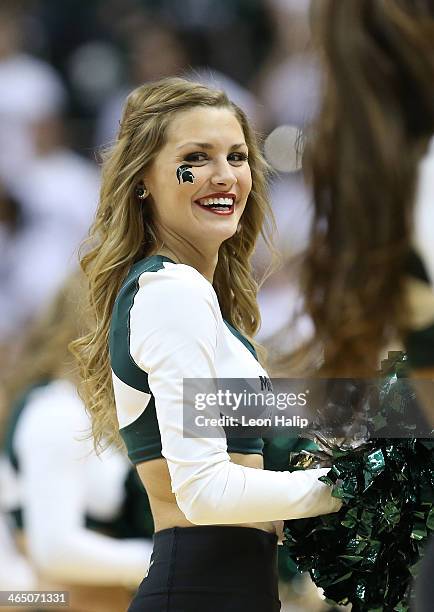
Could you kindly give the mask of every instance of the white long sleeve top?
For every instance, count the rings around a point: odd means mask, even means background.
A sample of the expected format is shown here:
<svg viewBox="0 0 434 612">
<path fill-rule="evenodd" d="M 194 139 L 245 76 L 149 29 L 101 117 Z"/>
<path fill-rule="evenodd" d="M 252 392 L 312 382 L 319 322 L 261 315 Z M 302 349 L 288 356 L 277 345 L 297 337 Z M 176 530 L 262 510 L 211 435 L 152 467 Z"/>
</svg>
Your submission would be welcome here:
<svg viewBox="0 0 434 612">
<path fill-rule="evenodd" d="M 129 468 L 129 461 L 118 452 L 108 451 L 97 457 L 93 451 L 92 441 L 83 437 L 89 432 L 90 422 L 74 386 L 66 380 L 57 380 L 32 392 L 18 422 L 13 440 L 13 446 L 19 465 L 18 473 L 10 465 L 2 470 L 8 469 L 3 505 L 12 510 L 21 507 L 28 550 L 33 563 L 50 578 L 61 582 L 94 585 L 121 585 L 137 587 L 147 569 L 152 549 L 152 541 L 143 538 L 117 539 L 94 531 L 85 525 L 86 515 L 100 521 L 110 521 L 118 516 L 124 500 L 124 484 Z"/>
<path fill-rule="evenodd" d="M 216 438 L 183 437 L 183 378 L 258 378 L 267 374 L 243 342 L 228 327 L 222 317 L 216 294 L 211 284 L 195 269 L 187 265 L 177 264 L 162 256 L 154 256 L 137 263 L 133 268 L 115 304 L 111 332 L 111 353 L 114 388 L 120 428 L 135 463 L 156 457 L 147 455 L 146 446 L 153 415 L 157 417 L 163 457 L 167 460 L 172 486 L 178 505 L 188 520 L 195 524 L 234 524 L 309 517 L 336 511 L 340 508 L 340 501 L 332 497 L 330 488 L 317 480 L 329 470 L 323 469 L 294 472 L 275 472 L 240 466 L 231 461 L 224 429 L 216 427 Z M 209 417 L 219 418 L 219 407 L 209 407 L 202 413 Z M 143 438 L 143 449 L 139 448 Z"/>
</svg>

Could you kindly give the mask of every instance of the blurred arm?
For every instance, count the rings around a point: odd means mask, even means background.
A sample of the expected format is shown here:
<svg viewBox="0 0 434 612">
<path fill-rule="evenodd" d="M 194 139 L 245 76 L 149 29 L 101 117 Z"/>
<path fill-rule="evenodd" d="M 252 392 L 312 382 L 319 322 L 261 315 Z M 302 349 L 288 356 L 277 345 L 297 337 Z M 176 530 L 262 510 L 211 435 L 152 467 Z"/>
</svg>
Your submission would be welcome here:
<svg viewBox="0 0 434 612">
<path fill-rule="evenodd" d="M 74 438 L 83 435 L 86 424 L 81 413 L 85 410 L 80 401 L 68 397 L 60 398 L 56 396 L 51 403 L 38 398 L 25 411 L 18 425 L 16 436 L 16 448 L 20 466 L 20 473 L 23 490 L 23 515 L 29 553 L 36 565 L 49 577 L 62 582 L 98 585 L 111 585 L 120 584 L 138 586 L 147 568 L 153 544 L 146 540 L 118 540 L 92 531 L 85 527 L 86 500 L 85 495 L 86 465 L 85 456 L 89 449 L 87 445 Z"/>
</svg>

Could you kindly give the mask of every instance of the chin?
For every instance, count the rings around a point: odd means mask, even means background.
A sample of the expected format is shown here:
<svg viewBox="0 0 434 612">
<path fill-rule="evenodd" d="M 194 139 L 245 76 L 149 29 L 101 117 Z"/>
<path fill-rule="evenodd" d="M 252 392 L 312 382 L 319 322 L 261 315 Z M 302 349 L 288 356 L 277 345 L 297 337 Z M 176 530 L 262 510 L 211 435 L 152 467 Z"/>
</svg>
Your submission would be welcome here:
<svg viewBox="0 0 434 612">
<path fill-rule="evenodd" d="M 237 227 L 232 227 L 230 228 L 221 228 L 217 231 L 211 231 L 207 230 L 207 235 L 209 238 L 209 240 L 214 240 L 220 244 L 233 237 L 237 231 Z"/>
</svg>

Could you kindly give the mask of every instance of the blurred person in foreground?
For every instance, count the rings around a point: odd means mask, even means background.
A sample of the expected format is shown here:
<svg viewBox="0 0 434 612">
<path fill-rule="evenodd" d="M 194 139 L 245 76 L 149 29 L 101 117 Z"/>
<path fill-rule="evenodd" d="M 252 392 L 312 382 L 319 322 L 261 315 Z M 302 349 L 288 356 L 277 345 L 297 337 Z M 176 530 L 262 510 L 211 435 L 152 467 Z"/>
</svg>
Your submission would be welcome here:
<svg viewBox="0 0 434 612">
<path fill-rule="evenodd" d="M 399 342 L 405 349 L 411 377 L 425 382 L 434 380 L 434 3 L 430 0 L 397 0 L 346 2 L 339 0 L 325 0 L 313 4 L 314 24 L 324 68 L 324 93 L 321 111 L 308 136 L 305 154 L 305 167 L 313 188 L 314 213 L 310 244 L 304 259 L 304 286 L 305 308 L 314 323 L 315 336 L 297 355 L 291 355 L 290 363 L 300 365 L 300 354 L 306 358 L 305 364 L 314 361 L 321 375 L 331 377 L 375 377 L 384 351 L 393 343 Z M 403 515 L 418 507 L 421 498 L 430 508 L 434 493 L 417 489 L 417 475 L 413 475 L 416 495 L 404 500 L 383 499 L 397 503 Z M 428 421 L 434 425 L 433 394 L 422 384 L 416 384 L 415 389 Z M 419 610 L 428 610 L 432 603 L 432 582 L 425 580 L 430 571 L 424 571 L 425 579 L 417 584 Z M 427 466 L 432 455 L 432 440 L 423 440 L 413 448 L 426 448 Z M 432 528 L 427 520 L 421 539 L 425 538 Z M 408 443 L 390 440 L 391 448 Z M 411 577 L 408 568 L 401 578 L 407 582 Z M 399 489 L 400 473 L 396 473 L 395 490 Z M 411 468 L 403 462 L 402 472 Z M 387 571 L 384 565 L 375 571 Z"/>
<path fill-rule="evenodd" d="M 110 451 L 98 457 L 94 454 L 92 444 L 86 434 L 91 424 L 76 390 L 77 377 L 67 346 L 85 327 L 81 307 L 82 283 L 81 274 L 70 277 L 55 299 L 34 324 L 14 364 L 14 374 L 6 381 L 4 396 L 9 412 L 0 467 L 0 506 L 15 520 L 15 540 L 28 559 L 36 576 L 38 590 L 69 590 L 71 609 L 83 612 L 118 612 L 126 607 L 133 591 L 140 581 L 144 567 L 149 563 L 153 525 L 146 494 L 122 453 Z"/>
<path fill-rule="evenodd" d="M 316 329 L 315 345 L 324 347 L 325 367 L 342 374 L 373 372 L 385 347 L 398 339 L 405 345 L 414 374 L 434 377 L 434 121 L 434 4 L 429 0 L 389 0 L 379 3 L 366 0 L 351 4 L 328 0 L 314 4 L 314 17 L 321 46 L 325 74 L 322 110 L 308 137 L 305 153 L 305 167 L 313 188 L 314 213 L 310 244 L 305 257 L 305 303 Z"/>
</svg>

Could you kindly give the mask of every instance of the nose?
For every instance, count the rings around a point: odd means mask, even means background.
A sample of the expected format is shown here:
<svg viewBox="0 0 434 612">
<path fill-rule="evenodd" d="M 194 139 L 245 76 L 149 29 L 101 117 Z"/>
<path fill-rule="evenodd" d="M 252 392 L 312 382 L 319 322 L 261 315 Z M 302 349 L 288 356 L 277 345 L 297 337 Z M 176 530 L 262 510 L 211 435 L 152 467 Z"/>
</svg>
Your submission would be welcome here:
<svg viewBox="0 0 434 612">
<path fill-rule="evenodd" d="M 216 160 L 216 162 L 213 170 L 213 174 L 211 178 L 211 182 L 216 185 L 223 186 L 229 186 L 234 184 L 237 182 L 237 178 L 233 168 L 226 158 L 217 160 Z"/>
</svg>

